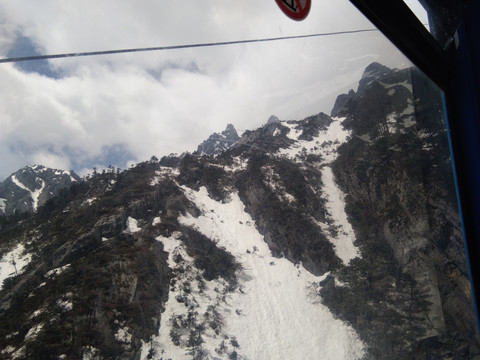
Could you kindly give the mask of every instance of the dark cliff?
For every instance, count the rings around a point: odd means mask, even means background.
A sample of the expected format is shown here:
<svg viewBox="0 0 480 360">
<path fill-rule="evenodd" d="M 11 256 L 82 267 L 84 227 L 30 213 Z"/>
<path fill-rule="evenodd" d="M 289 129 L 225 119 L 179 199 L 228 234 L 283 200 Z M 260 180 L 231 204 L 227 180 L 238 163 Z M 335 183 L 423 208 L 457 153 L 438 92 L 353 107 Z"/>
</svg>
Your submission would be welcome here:
<svg viewBox="0 0 480 360">
<path fill-rule="evenodd" d="M 361 91 L 340 98 L 341 106 L 336 106 L 337 115 L 345 117 L 344 125 L 352 131 L 352 139 L 339 148 L 339 156 L 333 167 L 337 181 L 346 193 L 347 213 L 356 233 L 362 256 L 340 272 L 340 279 L 348 283 L 348 287 L 330 286 L 321 291 L 325 302 L 341 317 L 353 324 L 365 338 L 376 337 L 370 352 L 377 359 L 407 358 L 430 359 L 446 358 L 465 359 L 478 355 L 479 346 L 459 218 L 439 91 L 417 69 L 387 70 L 383 68 L 374 77 L 367 67 Z"/>
</svg>

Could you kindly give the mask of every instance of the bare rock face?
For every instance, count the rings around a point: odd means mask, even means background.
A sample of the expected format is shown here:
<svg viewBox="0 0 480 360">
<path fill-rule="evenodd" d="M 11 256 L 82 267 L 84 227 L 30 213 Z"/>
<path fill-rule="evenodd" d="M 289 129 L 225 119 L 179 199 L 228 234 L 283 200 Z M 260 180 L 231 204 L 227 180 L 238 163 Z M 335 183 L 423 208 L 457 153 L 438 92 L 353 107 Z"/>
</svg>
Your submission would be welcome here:
<svg viewBox="0 0 480 360">
<path fill-rule="evenodd" d="M 453 352 L 462 357 L 474 356 L 466 349 L 473 343 L 478 349 L 479 339 L 477 335 L 460 226 L 446 135 L 440 111 L 441 99 L 418 71 L 409 69 L 399 71 L 372 64 L 365 71 L 356 94 L 352 92 L 339 98 L 333 112 L 345 117 L 344 125 L 352 130 L 352 138 L 339 149 L 339 155 L 333 168 L 337 180 L 347 195 L 347 212 L 357 235 L 357 242 L 363 249 L 363 258 L 344 272 L 343 276 L 351 278 L 367 269 L 365 278 L 350 283 L 351 291 L 338 287 L 322 291 L 325 302 L 367 336 L 376 332 L 366 330 L 363 316 L 354 315 L 359 308 L 348 303 L 351 296 L 360 290 L 371 305 L 370 328 L 378 328 L 377 341 L 385 346 L 409 348 L 413 357 L 419 355 L 434 343 L 436 348 L 428 355 L 441 358 Z M 388 332 L 380 318 L 389 313 L 392 318 L 402 313 L 397 323 Z M 387 355 L 378 349 L 371 349 L 377 359 L 402 357 L 401 353 Z M 464 343 L 464 350 L 453 350 L 453 342 Z M 408 336 L 399 335 L 407 330 L 412 331 Z M 417 113 L 412 104 L 423 111 Z"/>
<path fill-rule="evenodd" d="M 340 117 L 345 113 L 348 111 L 350 103 L 355 97 L 356 95 L 355 91 L 352 89 L 346 94 L 342 94 L 338 96 L 336 100 L 333 108 L 331 112 L 331 116 L 334 117 Z"/>
</svg>

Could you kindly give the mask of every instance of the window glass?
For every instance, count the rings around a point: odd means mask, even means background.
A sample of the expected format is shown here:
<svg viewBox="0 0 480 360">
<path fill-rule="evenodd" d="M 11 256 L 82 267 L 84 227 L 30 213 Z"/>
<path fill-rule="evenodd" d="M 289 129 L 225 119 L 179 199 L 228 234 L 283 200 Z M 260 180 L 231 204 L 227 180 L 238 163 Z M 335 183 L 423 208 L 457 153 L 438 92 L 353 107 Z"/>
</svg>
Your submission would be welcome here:
<svg viewBox="0 0 480 360">
<path fill-rule="evenodd" d="M 0 2 L 0 51 L 6 57 L 165 46 L 209 44 L 181 49 L 0 64 L 0 257 L 0 352 L 10 358 L 50 358 L 279 359 L 342 359 L 475 358 L 480 353 L 446 131 L 442 93 L 347 1 L 314 1 L 307 19 L 294 22 L 283 14 L 274 1 L 191 1 L 175 2 Z"/>
<path fill-rule="evenodd" d="M 404 1 L 410 9 L 415 15 L 418 19 L 425 27 L 428 31 L 429 30 L 428 17 L 427 11 L 425 9 L 418 0 L 406 0 Z"/>
</svg>

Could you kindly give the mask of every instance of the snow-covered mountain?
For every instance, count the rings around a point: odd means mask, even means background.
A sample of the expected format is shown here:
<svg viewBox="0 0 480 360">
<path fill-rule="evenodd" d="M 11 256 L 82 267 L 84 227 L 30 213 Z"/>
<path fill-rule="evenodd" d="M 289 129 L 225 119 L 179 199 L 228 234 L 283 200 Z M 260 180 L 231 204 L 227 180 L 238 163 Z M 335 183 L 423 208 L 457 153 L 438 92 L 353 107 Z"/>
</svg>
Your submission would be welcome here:
<svg viewBox="0 0 480 360">
<path fill-rule="evenodd" d="M 10 215 L 14 213 L 34 212 L 49 199 L 57 195 L 61 189 L 68 187 L 81 179 L 72 171 L 67 171 L 48 168 L 40 165 L 29 165 L 10 175 L 7 179 L 0 183 L 0 215 Z"/>
<path fill-rule="evenodd" d="M 20 223 L 8 216 L 0 230 L 0 280 L 4 280 L 0 294 L 0 349 L 2 358 L 103 359 L 410 359 L 473 358 L 480 355 L 480 341 L 477 337 L 454 192 L 448 177 L 449 158 L 439 111 L 425 111 L 426 106 L 438 106 L 434 90 L 415 69 L 392 70 L 375 65 L 366 69 L 364 89 L 344 95 L 334 117 L 321 113 L 296 121 L 282 121 L 274 117 L 260 128 L 245 132 L 229 149 L 212 156 L 200 152 L 149 160 L 122 172 L 107 172 L 76 182 Z"/>
<path fill-rule="evenodd" d="M 223 132 L 210 135 L 208 139 L 204 141 L 199 145 L 197 149 L 197 153 L 201 155 L 217 155 L 227 150 L 233 146 L 240 138 L 236 130 L 232 124 L 228 124 L 226 128 Z"/>
</svg>

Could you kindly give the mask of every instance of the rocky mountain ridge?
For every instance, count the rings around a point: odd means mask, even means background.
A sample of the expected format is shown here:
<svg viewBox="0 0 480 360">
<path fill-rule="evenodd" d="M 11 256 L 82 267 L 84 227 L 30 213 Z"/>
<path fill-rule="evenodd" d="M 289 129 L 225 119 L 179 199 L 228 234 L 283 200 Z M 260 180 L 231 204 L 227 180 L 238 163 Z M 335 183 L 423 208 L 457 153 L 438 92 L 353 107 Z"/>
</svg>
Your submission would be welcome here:
<svg viewBox="0 0 480 360">
<path fill-rule="evenodd" d="M 215 133 L 209 136 L 209 138 L 201 143 L 197 148 L 197 153 L 201 155 L 217 155 L 227 150 L 233 146 L 240 138 L 236 130 L 232 124 L 228 124 L 225 130 L 220 133 Z"/>
</svg>

